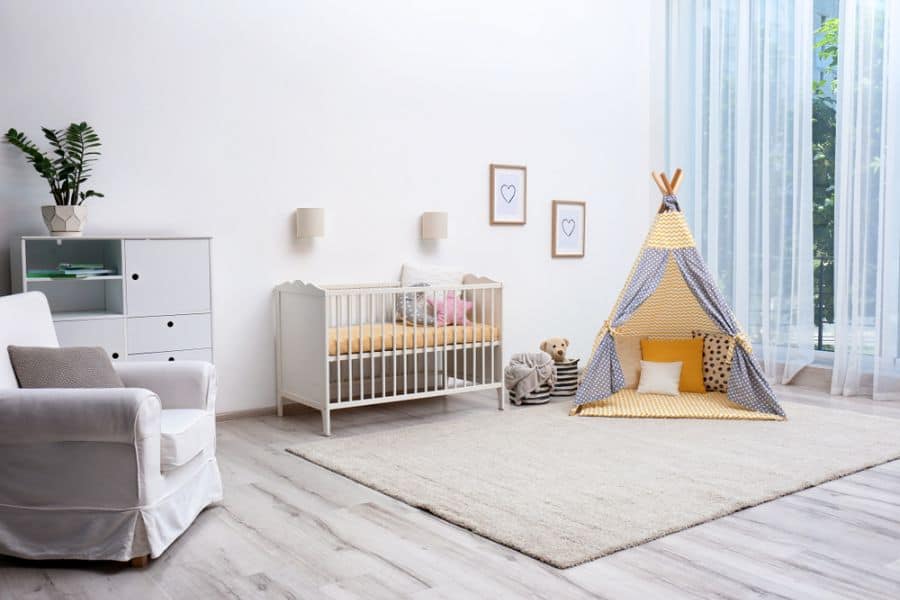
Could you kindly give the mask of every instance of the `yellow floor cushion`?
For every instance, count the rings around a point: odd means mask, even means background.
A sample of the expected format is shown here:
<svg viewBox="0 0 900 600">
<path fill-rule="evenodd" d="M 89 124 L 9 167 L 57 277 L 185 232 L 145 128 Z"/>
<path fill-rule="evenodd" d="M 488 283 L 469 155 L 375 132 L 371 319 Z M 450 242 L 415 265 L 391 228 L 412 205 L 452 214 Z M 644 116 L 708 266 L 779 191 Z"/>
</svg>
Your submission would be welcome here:
<svg viewBox="0 0 900 600">
<path fill-rule="evenodd" d="M 706 389 L 703 378 L 703 338 L 671 339 L 656 339 L 649 338 L 641 340 L 641 352 L 643 361 L 658 362 L 683 362 L 679 384 L 679 391 L 688 392 L 705 393 Z"/>
<path fill-rule="evenodd" d="M 623 389 L 607 398 L 572 408 L 570 414 L 581 416 L 635 418 L 686 418 L 709 419 L 772 420 L 784 420 L 780 416 L 747 409 L 729 401 L 726 394 L 714 392 L 706 393 L 682 393 L 677 396 L 671 396 L 655 394 L 640 394 L 631 389 Z"/>
</svg>

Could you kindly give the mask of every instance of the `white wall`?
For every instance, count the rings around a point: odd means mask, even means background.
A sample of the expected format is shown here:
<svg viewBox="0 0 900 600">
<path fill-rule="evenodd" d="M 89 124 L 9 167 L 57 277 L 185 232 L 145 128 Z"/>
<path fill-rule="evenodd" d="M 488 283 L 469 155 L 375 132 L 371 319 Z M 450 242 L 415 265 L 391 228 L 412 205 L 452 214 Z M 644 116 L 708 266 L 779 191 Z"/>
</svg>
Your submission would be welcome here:
<svg viewBox="0 0 900 600">
<path fill-rule="evenodd" d="M 646 173 L 657 156 L 651 133 L 651 65 L 658 54 L 651 47 L 651 2 L 535 2 L 460 0 L 449 2 L 135 2 L 103 1 L 38 3 L 0 0 L 0 56 L 4 56 L 0 124 L 40 136 L 39 125 L 61 127 L 76 119 L 92 123 L 106 145 L 91 186 L 108 196 L 91 201 L 89 233 L 214 235 L 215 348 L 221 383 L 220 412 L 271 406 L 274 400 L 271 288 L 286 278 L 338 282 L 394 280 L 404 259 L 453 264 L 505 281 L 506 352 L 534 351 L 542 338 L 557 335 L 573 339 L 573 354 L 585 357 L 636 255 L 658 198 Z M 9 292 L 7 247 L 12 235 L 43 232 L 38 206 L 49 200 L 44 185 L 16 151 L 3 145 L 0 158 L 0 293 Z M 488 165 L 492 162 L 528 165 L 528 226 L 488 226 Z M 550 211 L 553 198 L 588 201 L 587 257 L 582 260 L 550 259 Z M 327 236 L 311 244 L 293 239 L 292 210 L 303 205 L 326 207 Z M 450 239 L 431 246 L 418 241 L 419 215 L 426 210 L 450 211 Z"/>
</svg>

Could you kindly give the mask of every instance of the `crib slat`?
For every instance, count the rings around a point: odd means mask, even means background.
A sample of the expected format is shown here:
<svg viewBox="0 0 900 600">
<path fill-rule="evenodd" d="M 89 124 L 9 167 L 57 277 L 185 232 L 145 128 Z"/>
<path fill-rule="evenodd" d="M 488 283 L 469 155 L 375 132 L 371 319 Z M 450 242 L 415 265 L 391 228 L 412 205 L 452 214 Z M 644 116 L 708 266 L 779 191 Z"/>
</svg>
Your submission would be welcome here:
<svg viewBox="0 0 900 600">
<path fill-rule="evenodd" d="M 403 339 L 402 354 L 401 354 L 403 365 L 403 392 L 404 394 L 408 392 L 407 366 L 408 361 L 407 358 L 407 308 L 406 295 L 404 291 L 402 298 L 402 329 Z"/>
<path fill-rule="evenodd" d="M 356 319 L 359 324 L 359 400 L 366 400 L 366 382 L 365 377 L 366 363 L 363 359 L 362 355 L 363 347 L 363 341 L 362 337 L 365 330 L 363 323 L 363 306 L 362 299 L 363 295 L 361 292 L 356 298 Z"/>
<path fill-rule="evenodd" d="M 351 333 L 352 311 L 352 304 L 351 300 L 352 296 L 348 295 L 346 298 L 347 315 L 346 322 L 348 341 L 347 358 L 347 382 L 348 394 L 347 401 L 352 401 L 353 397 L 353 373 L 352 350 L 352 337 Z"/>
<path fill-rule="evenodd" d="M 392 336 L 393 342 L 392 365 L 392 377 L 393 395 L 397 396 L 397 356 L 399 343 L 397 337 L 397 314 L 396 307 L 397 297 L 395 293 L 392 293 Z"/>
<path fill-rule="evenodd" d="M 380 296 L 381 300 L 381 309 L 380 314 L 382 342 L 381 347 L 381 371 L 382 393 L 382 397 L 386 397 L 386 360 L 385 356 L 386 338 L 386 328 L 385 317 L 387 313 L 386 310 L 386 295 L 383 291 Z"/>
<path fill-rule="evenodd" d="M 482 339 L 481 344 L 480 360 L 481 362 L 481 378 L 480 383 L 485 383 L 486 376 L 485 372 L 486 366 L 486 343 L 485 326 L 486 320 L 485 316 L 486 298 L 485 294 L 486 290 L 481 290 L 481 320 L 478 326 L 480 329 Z"/>
<path fill-rule="evenodd" d="M 424 386 L 424 391 L 427 391 L 428 385 L 427 383 L 428 367 L 427 338 L 428 329 L 427 320 L 427 291 L 423 291 L 423 300 L 425 303 L 425 315 L 423 315 L 424 320 L 423 327 L 423 364 Z"/>
<path fill-rule="evenodd" d="M 374 294 L 369 294 L 370 320 L 370 397 L 375 398 L 375 353 L 374 334 L 375 298 Z"/>
<path fill-rule="evenodd" d="M 490 322 L 491 342 L 491 383 L 495 383 L 496 372 L 495 363 L 495 347 L 496 345 L 494 337 L 495 327 L 495 313 L 494 311 L 496 290 L 492 289 L 491 292 L 491 308 L 490 312 L 491 316 Z"/>
<path fill-rule="evenodd" d="M 337 401 L 340 402 L 342 398 L 341 395 L 341 371 L 340 348 L 340 296 L 334 296 L 335 312 L 334 316 L 335 322 L 335 332 L 336 342 L 335 353 L 336 361 L 337 397 Z"/>
<path fill-rule="evenodd" d="M 454 383 L 453 388 L 455 389 L 460 386 L 460 382 L 462 381 L 459 365 L 459 350 L 460 344 L 459 335 L 459 327 L 454 324 L 453 329 L 453 344 L 454 350 L 453 354 L 454 362 Z M 463 292 L 461 288 L 458 288 L 453 290 L 457 297 L 462 297 Z"/>
<path fill-rule="evenodd" d="M 415 292 L 413 295 L 413 305 L 414 309 L 413 318 L 413 393 L 418 392 L 418 358 L 416 353 L 417 347 L 417 330 L 418 322 L 417 324 L 416 303 L 417 300 Z"/>
<path fill-rule="evenodd" d="M 443 326 L 443 344 L 442 367 L 442 372 L 443 386 L 445 390 L 449 387 L 448 374 L 447 376 L 448 364 L 448 358 L 447 349 L 448 339 L 447 341 L 448 333 L 448 325 L 445 318 Z"/>
<path fill-rule="evenodd" d="M 433 329 L 433 371 L 432 390 L 437 390 L 438 374 L 438 352 L 437 345 L 438 323 L 435 321 Z M 433 296 L 433 300 L 436 305 L 437 298 Z M 446 302 L 446 295 L 443 300 Z M 437 292 L 433 295 L 436 296 Z"/>
<path fill-rule="evenodd" d="M 325 316 L 324 321 L 325 325 L 324 330 L 325 345 L 324 370 L 325 388 L 324 401 L 325 405 L 330 404 L 330 368 L 328 352 L 329 333 L 328 328 L 330 323 L 331 311 L 331 304 L 327 295 L 324 299 Z"/>
<path fill-rule="evenodd" d="M 463 326 L 463 379 L 462 387 L 466 387 L 467 383 L 467 358 L 466 354 L 467 350 L 466 346 L 467 338 L 467 327 Z M 462 291 L 462 298 L 464 306 L 467 299 L 467 293 L 464 288 Z"/>
</svg>

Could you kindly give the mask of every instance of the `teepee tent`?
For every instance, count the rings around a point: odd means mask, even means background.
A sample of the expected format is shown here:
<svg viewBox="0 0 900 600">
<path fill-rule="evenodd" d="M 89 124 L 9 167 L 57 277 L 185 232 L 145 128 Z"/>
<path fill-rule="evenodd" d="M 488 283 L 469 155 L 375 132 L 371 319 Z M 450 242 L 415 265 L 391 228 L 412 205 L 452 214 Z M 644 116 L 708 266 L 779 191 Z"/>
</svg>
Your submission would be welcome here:
<svg viewBox="0 0 900 600">
<path fill-rule="evenodd" d="M 596 337 L 594 349 L 577 392 L 572 414 L 586 416 L 620 416 L 782 419 L 784 414 L 752 353 L 750 342 L 739 326 L 700 254 L 675 197 L 683 173 L 678 169 L 670 182 L 665 175 L 652 174 L 663 195 L 662 204 L 624 287 L 609 317 Z M 638 394 L 626 386 L 616 342 L 617 336 L 635 336 L 669 338 L 689 337 L 698 332 L 727 334 L 734 340 L 728 361 L 730 365 L 727 393 L 709 392 L 702 394 L 681 393 L 678 397 Z"/>
</svg>

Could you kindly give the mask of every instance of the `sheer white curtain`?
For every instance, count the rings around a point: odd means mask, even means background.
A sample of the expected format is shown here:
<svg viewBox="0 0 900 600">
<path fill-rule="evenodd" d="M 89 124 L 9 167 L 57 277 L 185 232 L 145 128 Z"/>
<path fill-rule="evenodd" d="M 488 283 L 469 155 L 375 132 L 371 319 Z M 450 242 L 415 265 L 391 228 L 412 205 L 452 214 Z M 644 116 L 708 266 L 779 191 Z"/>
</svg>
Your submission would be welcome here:
<svg viewBox="0 0 900 600">
<path fill-rule="evenodd" d="M 811 0 L 669 0 L 667 15 L 666 150 L 669 169 L 681 165 L 686 171 L 679 198 L 703 254 L 761 358 L 767 377 L 786 383 L 814 357 L 812 213 L 812 85 L 813 9 Z"/>
<path fill-rule="evenodd" d="M 831 393 L 872 395 L 876 399 L 900 399 L 900 376 L 898 372 L 898 318 L 900 267 L 900 0 L 842 0 L 839 35 L 835 225 L 835 350 Z"/>
</svg>

